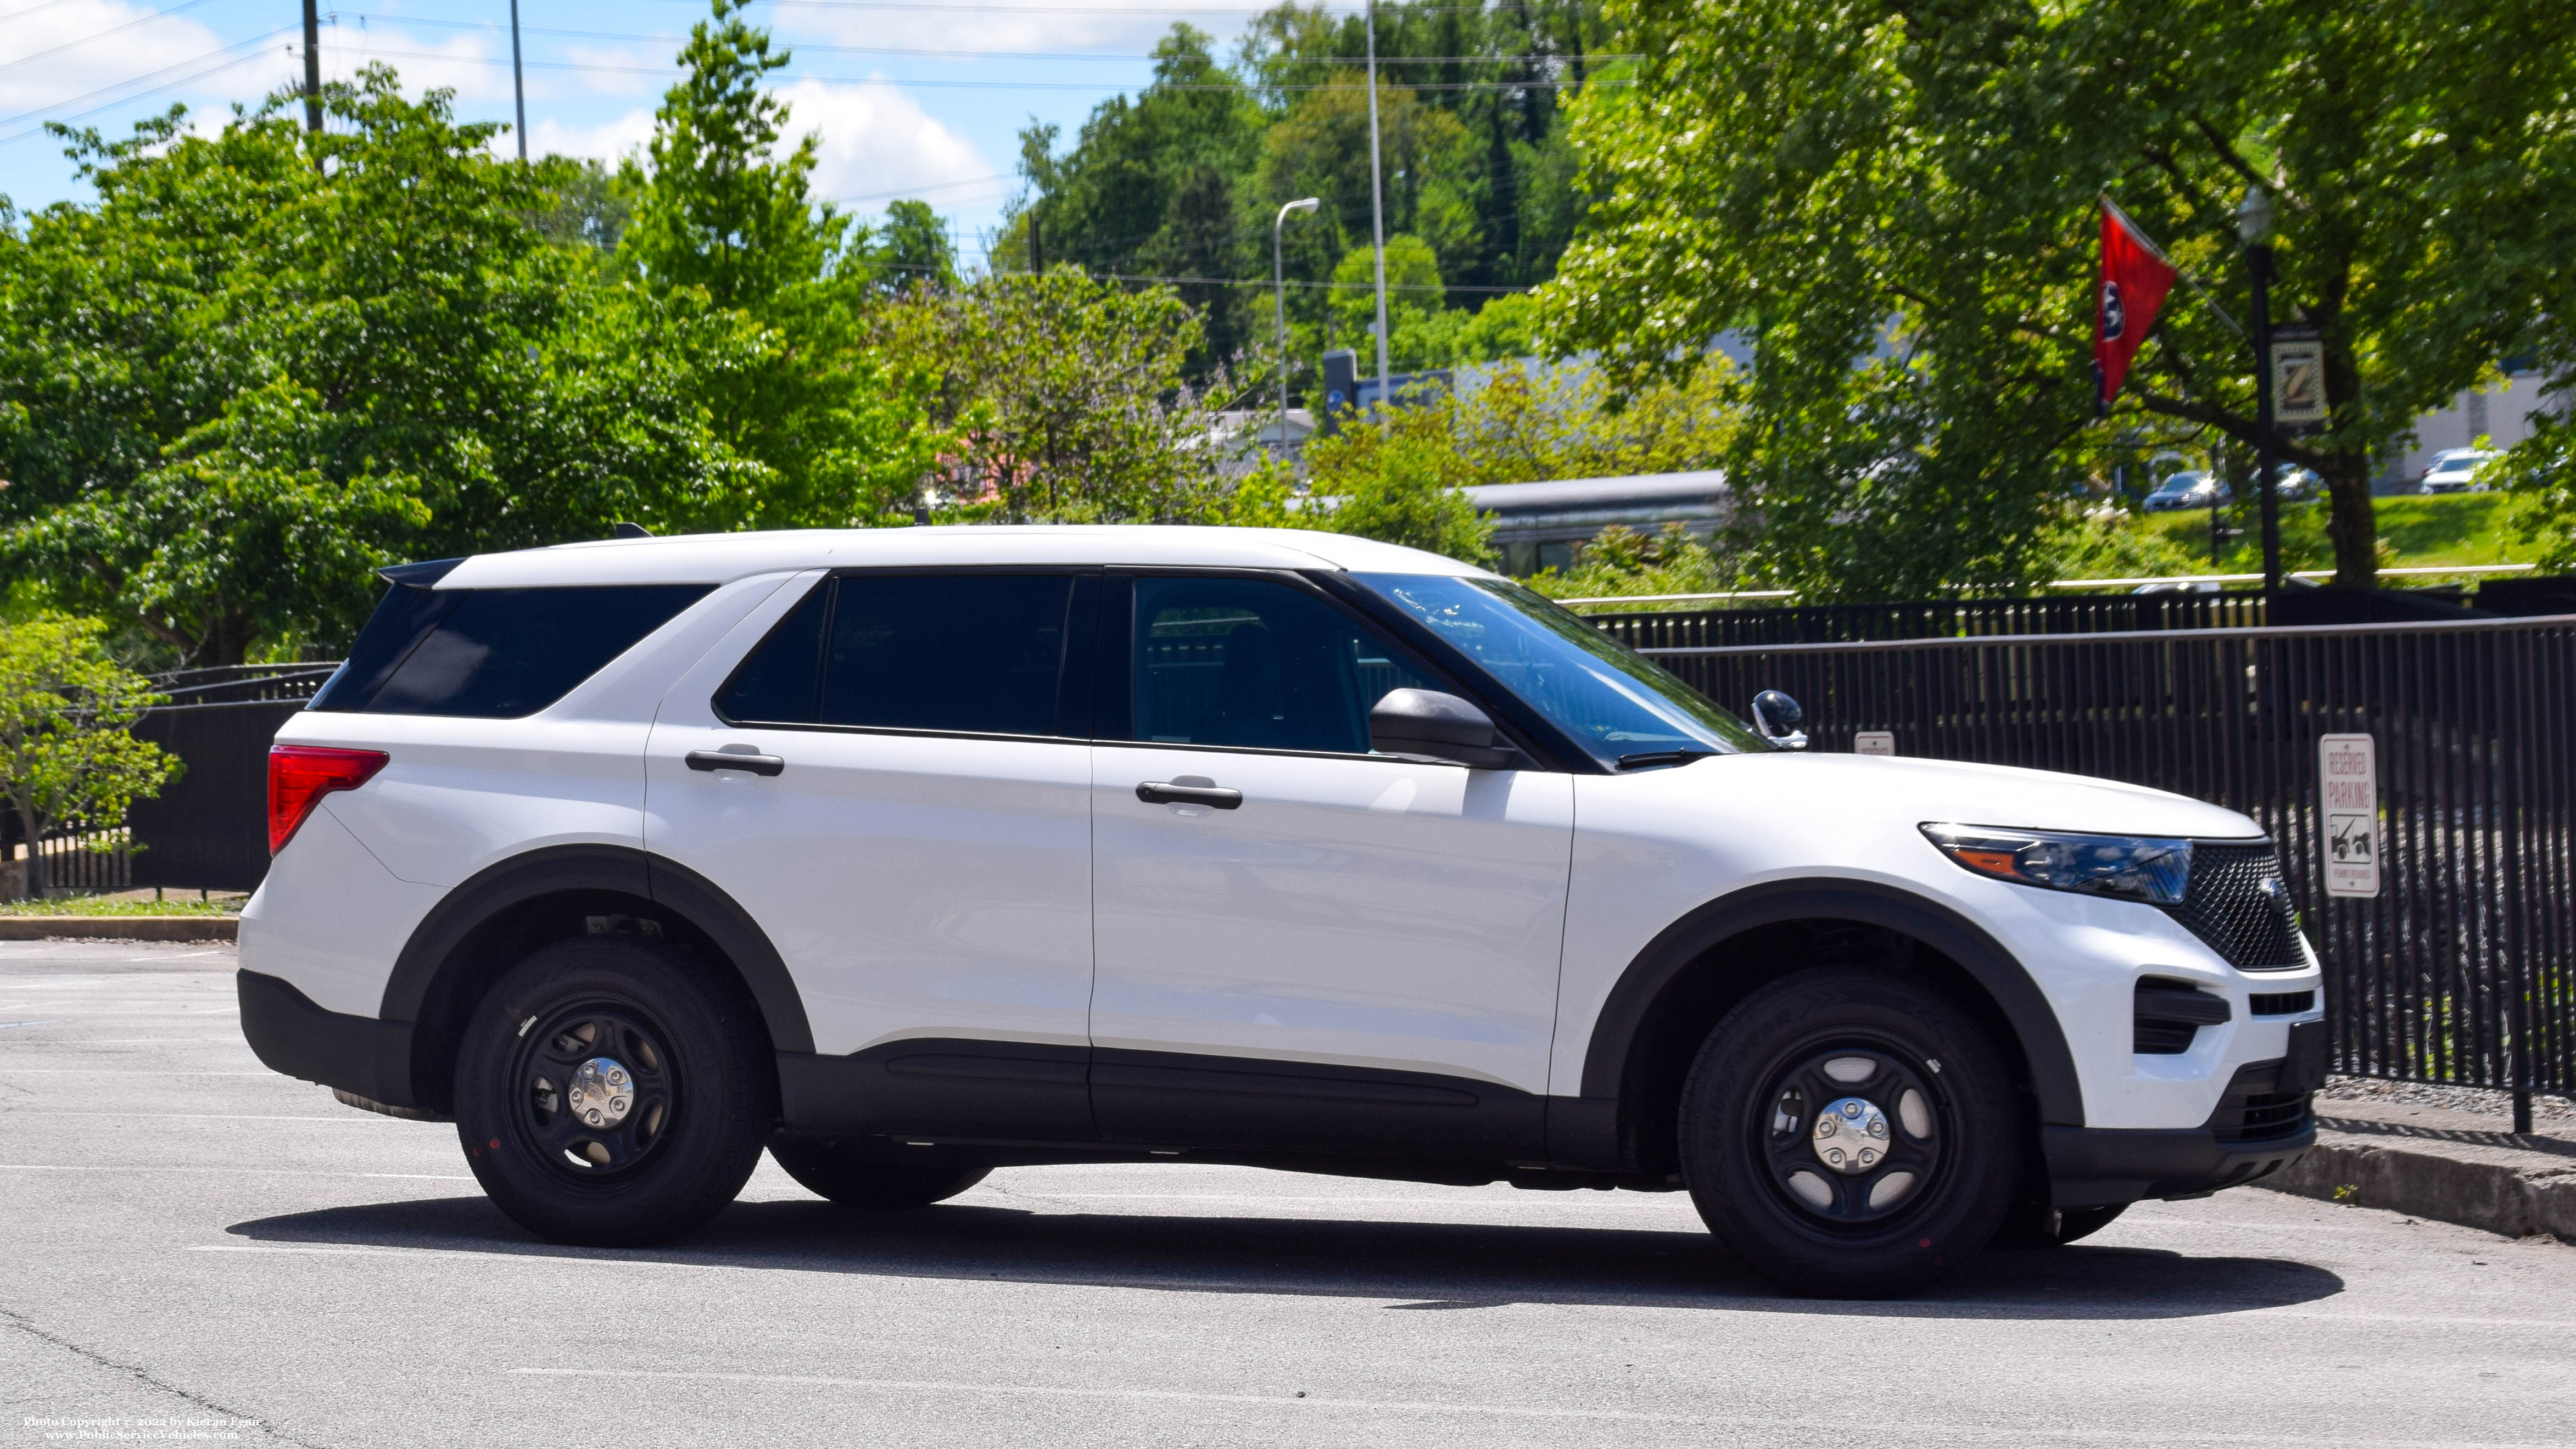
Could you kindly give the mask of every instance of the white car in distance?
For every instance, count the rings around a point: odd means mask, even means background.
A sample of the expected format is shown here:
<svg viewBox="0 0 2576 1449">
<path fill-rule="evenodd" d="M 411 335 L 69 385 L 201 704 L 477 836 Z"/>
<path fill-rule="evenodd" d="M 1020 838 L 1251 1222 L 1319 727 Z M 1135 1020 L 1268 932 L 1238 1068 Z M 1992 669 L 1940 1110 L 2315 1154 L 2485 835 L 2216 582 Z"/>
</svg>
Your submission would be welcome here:
<svg viewBox="0 0 2576 1449">
<path fill-rule="evenodd" d="M 2486 464 L 2499 456 L 2495 451 L 2465 448 L 2438 452 L 2419 478 L 2418 491 L 2423 494 L 2489 491 L 2489 483 L 2479 476 Z"/>
<path fill-rule="evenodd" d="M 1914 1289 L 1996 1241 L 2068 1242 L 2140 1199 L 2198 1195 L 2274 1173 L 2313 1140 L 2308 1098 L 2323 1066 L 2320 978 L 2260 829 L 2241 814 L 2146 788 L 2026 770 L 1806 751 L 1785 698 L 1754 729 L 1579 619 L 1504 578 L 1436 556 L 1347 536 L 1280 530 L 1034 527 L 771 533 L 580 544 L 401 567 L 342 670 L 278 735 L 271 760 L 273 866 L 240 923 L 242 1025 L 262 1060 L 374 1111 L 455 1122 L 470 1170 L 517 1222 L 566 1243 L 645 1244 L 698 1228 L 735 1196 L 764 1147 L 803 1185 L 852 1209 L 914 1209 L 957 1194 L 1000 1165 L 1201 1160 L 1443 1183 L 1684 1191 L 1745 1263 L 1797 1292 L 1870 1296 Z"/>
</svg>

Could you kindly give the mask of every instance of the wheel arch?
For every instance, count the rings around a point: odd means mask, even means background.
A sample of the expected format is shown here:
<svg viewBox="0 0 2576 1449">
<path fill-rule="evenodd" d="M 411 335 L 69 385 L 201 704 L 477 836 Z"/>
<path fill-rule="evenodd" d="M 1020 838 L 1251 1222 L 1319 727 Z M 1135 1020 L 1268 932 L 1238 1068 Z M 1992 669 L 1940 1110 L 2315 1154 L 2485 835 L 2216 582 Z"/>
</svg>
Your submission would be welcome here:
<svg viewBox="0 0 2576 1449">
<path fill-rule="evenodd" d="M 2032 978 L 1990 934 L 1946 906 L 1894 888 L 1858 881 L 1791 881 L 1754 886 L 1701 905 L 1672 923 L 1632 959 L 1595 1017 L 1581 1074 L 1581 1098 L 1615 1107 L 1616 1153 L 1623 1162 L 1652 1169 L 1662 1166 L 1655 1127 L 1677 1107 L 1680 1076 L 1698 1042 L 1732 1004 L 1789 968 L 1836 959 L 1887 960 L 1892 945 L 1910 945 L 1900 965 L 1925 971 L 1986 1022 L 2033 1103 L 2038 1124 L 2082 1124 L 2080 1081 L 2056 1015 Z M 1760 957 L 1788 942 L 1807 948 L 1789 967 L 1767 970 Z M 1848 955 L 1817 954 L 1839 949 L 1837 930 L 1848 944 Z"/>
<path fill-rule="evenodd" d="M 801 997 L 777 950 L 750 915 L 713 883 L 677 864 L 629 846 L 571 845 L 542 848 L 495 863 L 449 891 L 415 929 L 396 959 L 379 1008 L 382 1020 L 411 1022 L 411 1092 L 420 1105 L 443 1112 L 453 1107 L 453 1071 L 459 1031 L 483 992 L 504 970 L 542 943 L 590 933 L 592 918 L 605 918 L 613 929 L 638 929 L 650 921 L 663 937 L 698 954 L 739 981 L 757 1006 L 773 1051 L 812 1051 L 811 1030 Z"/>
</svg>

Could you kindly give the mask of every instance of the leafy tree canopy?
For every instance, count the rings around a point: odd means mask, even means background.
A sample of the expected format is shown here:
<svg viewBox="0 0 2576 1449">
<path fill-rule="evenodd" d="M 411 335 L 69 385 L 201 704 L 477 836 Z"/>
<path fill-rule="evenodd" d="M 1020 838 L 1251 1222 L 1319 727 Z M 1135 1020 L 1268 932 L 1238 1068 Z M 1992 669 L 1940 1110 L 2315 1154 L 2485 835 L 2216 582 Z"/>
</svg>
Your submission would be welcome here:
<svg viewBox="0 0 2576 1449">
<path fill-rule="evenodd" d="M 133 799 L 150 797 L 180 772 L 180 762 L 157 745 L 133 738 L 129 729 L 147 708 L 164 702 L 145 679 L 118 666 L 103 647 L 104 626 L 94 620 L 44 614 L 0 625 L 0 794 L 30 842 L 62 829 L 100 831 L 120 826 Z M 41 897 L 46 887 L 42 853 L 29 852 L 29 894 Z"/>
<path fill-rule="evenodd" d="M 2333 423 L 2284 451 L 2327 479 L 2339 582 L 2368 584 L 2376 556 L 2367 483 L 2374 455 L 2508 354 L 2549 351 L 2567 316 L 2576 134 L 2565 122 L 2576 35 L 2536 0 L 2498 0 L 2469 12 L 2420 0 L 2260 3 L 2231 0 L 1969 0 L 1935 7 L 1803 0 L 1610 0 L 1617 46 L 1643 55 L 1634 89 L 1590 88 L 1575 103 L 1574 129 L 1597 205 L 1550 293 L 1558 343 L 1605 349 L 1624 379 L 1688 371 L 1722 330 L 1751 332 L 1758 353 L 1744 392 L 1752 420 L 1726 460 L 1761 521 L 1760 560 L 1770 576 L 1813 593 L 1918 598 L 1949 584 L 2021 585 L 2045 566 L 2051 502 L 2138 424 L 2175 420 L 2247 443 L 2254 416 L 2251 351 L 2223 316 L 2249 310 L 2233 211 L 2249 185 L 2271 193 L 2280 215 L 2273 315 L 2323 329 Z M 2177 287 L 2111 418 L 2096 420 L 2090 370 L 2096 197 L 2115 197 L 2212 296 Z"/>
</svg>

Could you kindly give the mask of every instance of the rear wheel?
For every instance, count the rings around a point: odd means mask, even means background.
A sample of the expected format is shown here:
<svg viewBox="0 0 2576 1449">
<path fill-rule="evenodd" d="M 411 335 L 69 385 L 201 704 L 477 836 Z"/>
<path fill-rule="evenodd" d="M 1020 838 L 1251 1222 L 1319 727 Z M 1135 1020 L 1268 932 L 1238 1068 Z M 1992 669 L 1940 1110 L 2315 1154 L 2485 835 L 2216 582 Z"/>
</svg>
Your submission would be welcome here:
<svg viewBox="0 0 2576 1449">
<path fill-rule="evenodd" d="M 461 1141 L 477 1179 L 504 1213 L 532 1231 L 558 1242 L 632 1247 L 665 1240 L 698 1228 L 733 1200 L 752 1170 L 774 1111 L 775 1092 L 755 1007 L 738 985 L 676 947 L 638 937 L 611 935 L 563 941 L 541 948 L 501 977 L 471 1017 L 457 1063 L 456 1113 Z"/>
<path fill-rule="evenodd" d="M 776 1140 L 768 1148 L 778 1165 L 805 1188 L 841 1206 L 871 1209 L 917 1208 L 945 1200 L 972 1188 L 989 1174 L 989 1165 L 935 1155 L 938 1149 L 893 1149 L 829 1140 Z M 906 1151 L 925 1161 L 909 1161 L 900 1155 Z"/>
<path fill-rule="evenodd" d="M 1793 1292 L 1842 1297 L 1883 1297 L 1918 1289 L 1982 1249 L 2003 1220 L 2020 1172 L 2010 1084 L 1984 1032 L 1942 996 L 1911 978 L 1864 967 L 1825 967 L 1785 977 L 1755 992 L 1724 1018 L 1700 1050 L 1683 1090 L 1679 1146 L 1685 1180 L 1707 1225 L 1756 1271 Z"/>
</svg>

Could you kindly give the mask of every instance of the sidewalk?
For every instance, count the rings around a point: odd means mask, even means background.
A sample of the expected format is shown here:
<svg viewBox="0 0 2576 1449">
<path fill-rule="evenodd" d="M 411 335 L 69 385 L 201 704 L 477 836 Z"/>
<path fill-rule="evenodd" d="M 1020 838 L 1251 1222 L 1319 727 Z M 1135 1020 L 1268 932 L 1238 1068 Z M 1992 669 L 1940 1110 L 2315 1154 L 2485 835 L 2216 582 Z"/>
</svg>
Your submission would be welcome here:
<svg viewBox="0 0 2576 1449">
<path fill-rule="evenodd" d="M 2299 1161 L 2260 1185 L 2275 1190 L 2476 1227 L 2511 1237 L 2546 1232 L 2576 1244 L 2576 1105 L 2563 1098 L 2538 1097 L 2534 1103 L 2534 1134 L 2513 1135 L 2505 1093 L 2334 1078 L 2317 1099 L 2318 1146 Z"/>
</svg>

